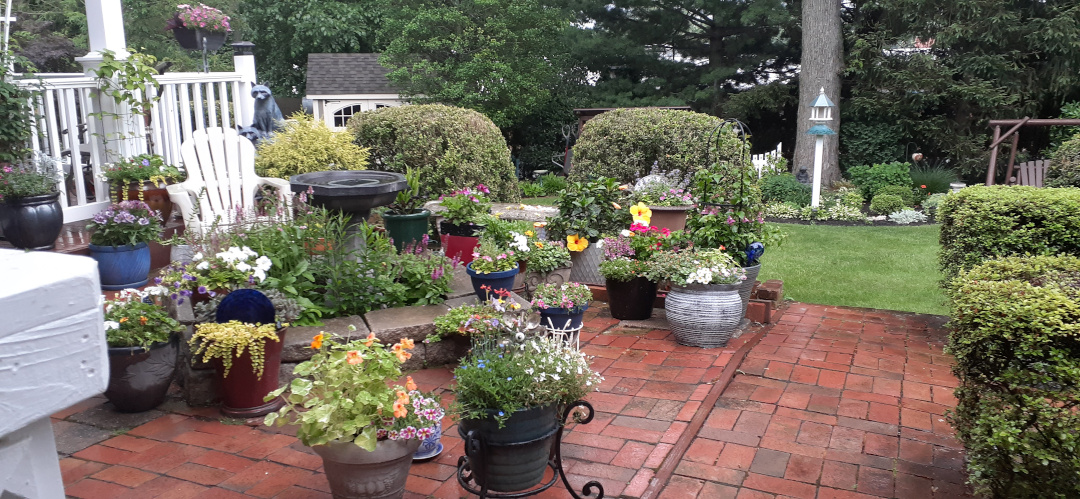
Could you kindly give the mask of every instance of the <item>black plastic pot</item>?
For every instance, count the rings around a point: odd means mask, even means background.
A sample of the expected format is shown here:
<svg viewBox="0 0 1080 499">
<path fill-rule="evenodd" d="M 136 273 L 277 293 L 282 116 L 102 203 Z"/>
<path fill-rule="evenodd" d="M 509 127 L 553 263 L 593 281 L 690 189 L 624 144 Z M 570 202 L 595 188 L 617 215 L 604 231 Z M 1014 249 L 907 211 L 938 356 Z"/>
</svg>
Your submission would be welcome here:
<svg viewBox="0 0 1080 499">
<path fill-rule="evenodd" d="M 64 215 L 59 199 L 59 192 L 48 194 L 9 199 L 0 204 L 0 227 L 6 239 L 14 246 L 21 249 L 42 250 L 54 249 L 57 238 L 61 232 L 64 221 Z"/>
<path fill-rule="evenodd" d="M 170 341 L 152 344 L 148 349 L 140 347 L 116 347 L 108 349 L 110 372 L 109 383 L 104 395 L 120 412 L 141 412 L 149 410 L 161 404 L 165 399 L 175 371 L 179 335 L 172 335 Z"/>
<path fill-rule="evenodd" d="M 204 38 L 205 40 L 206 50 L 210 52 L 218 50 L 223 46 L 227 36 L 227 32 L 211 32 L 183 27 L 178 27 L 173 29 L 174 36 L 180 46 L 185 49 L 190 50 L 202 50 Z"/>
<path fill-rule="evenodd" d="M 473 448 L 468 443 L 470 431 L 483 440 L 485 452 L 481 455 L 468 454 L 478 486 L 485 486 L 491 491 L 510 492 L 525 490 L 539 483 L 544 476 L 553 443 L 560 425 L 555 404 L 513 412 L 502 429 L 493 417 L 482 419 L 462 419 L 458 426 L 459 435 L 466 441 L 466 454 Z"/>
<path fill-rule="evenodd" d="M 651 281 L 644 277 L 638 277 L 628 281 L 619 281 L 605 280 L 606 285 L 610 312 L 613 318 L 624 320 L 642 320 L 649 319 L 652 315 L 658 287 L 657 283 Z"/>
</svg>

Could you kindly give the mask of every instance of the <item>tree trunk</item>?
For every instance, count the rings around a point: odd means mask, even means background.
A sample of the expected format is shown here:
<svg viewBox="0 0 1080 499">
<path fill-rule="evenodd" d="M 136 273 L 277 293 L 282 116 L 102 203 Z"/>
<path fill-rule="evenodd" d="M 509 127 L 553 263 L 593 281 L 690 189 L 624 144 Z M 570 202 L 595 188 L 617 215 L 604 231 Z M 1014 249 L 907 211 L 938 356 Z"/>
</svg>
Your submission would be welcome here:
<svg viewBox="0 0 1080 499">
<path fill-rule="evenodd" d="M 809 121 L 810 105 L 824 87 L 826 96 L 838 106 L 840 100 L 841 78 L 840 74 L 843 66 L 843 53 L 840 11 L 840 0 L 802 0 L 802 54 L 799 81 L 799 101 L 796 143 L 792 171 L 796 173 L 804 166 L 810 178 L 813 178 L 815 137 L 805 133 L 814 124 Z M 838 136 L 826 136 L 822 169 L 822 186 L 828 186 L 841 178 L 838 160 Z M 824 123 L 838 133 L 840 125 L 839 107 L 832 111 L 833 121 Z"/>
</svg>

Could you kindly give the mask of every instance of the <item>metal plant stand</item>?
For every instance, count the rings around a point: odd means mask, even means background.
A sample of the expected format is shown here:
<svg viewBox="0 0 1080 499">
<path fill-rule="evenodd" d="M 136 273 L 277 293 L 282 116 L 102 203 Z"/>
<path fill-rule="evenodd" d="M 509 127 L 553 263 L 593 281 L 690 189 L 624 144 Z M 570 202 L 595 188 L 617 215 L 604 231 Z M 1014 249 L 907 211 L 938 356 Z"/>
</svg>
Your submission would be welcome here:
<svg viewBox="0 0 1080 499">
<path fill-rule="evenodd" d="M 516 498 L 533 496 L 550 488 L 561 479 L 569 494 L 575 499 L 601 499 L 605 496 L 602 484 L 594 480 L 585 484 L 580 496 L 567 481 L 561 460 L 561 444 L 565 423 L 570 416 L 574 414 L 574 422 L 587 425 L 594 418 L 594 408 L 585 400 L 579 400 L 567 405 L 562 415 L 563 424 L 554 429 L 555 439 L 547 465 L 553 470 L 553 475 L 548 482 L 533 489 L 514 492 L 490 492 L 487 487 L 486 449 L 489 445 L 477 431 L 471 429 L 465 439 L 465 456 L 459 457 L 457 477 L 459 483 L 467 492 L 477 495 L 481 498 Z M 498 444 L 505 446 L 518 446 L 530 443 Z M 535 440 L 539 440 L 551 437 L 549 432 Z M 584 409 L 584 415 L 577 411 L 578 408 Z"/>
</svg>

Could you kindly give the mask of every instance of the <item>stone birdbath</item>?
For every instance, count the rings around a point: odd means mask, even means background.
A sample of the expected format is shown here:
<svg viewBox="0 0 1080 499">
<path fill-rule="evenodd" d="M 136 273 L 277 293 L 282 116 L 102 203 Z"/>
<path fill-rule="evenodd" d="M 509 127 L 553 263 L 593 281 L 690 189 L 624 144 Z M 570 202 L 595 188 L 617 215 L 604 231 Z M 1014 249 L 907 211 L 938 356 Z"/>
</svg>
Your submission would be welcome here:
<svg viewBox="0 0 1080 499">
<path fill-rule="evenodd" d="M 351 236 L 349 246 L 354 249 L 363 245 L 363 241 L 356 237 L 359 225 L 369 217 L 372 208 L 388 205 L 393 202 L 398 192 L 407 188 L 405 177 L 400 173 L 366 170 L 354 171 L 328 171 L 307 173 L 291 176 L 290 181 L 291 190 L 296 193 L 310 192 L 309 204 L 337 211 L 351 217 L 347 227 L 347 233 Z"/>
</svg>

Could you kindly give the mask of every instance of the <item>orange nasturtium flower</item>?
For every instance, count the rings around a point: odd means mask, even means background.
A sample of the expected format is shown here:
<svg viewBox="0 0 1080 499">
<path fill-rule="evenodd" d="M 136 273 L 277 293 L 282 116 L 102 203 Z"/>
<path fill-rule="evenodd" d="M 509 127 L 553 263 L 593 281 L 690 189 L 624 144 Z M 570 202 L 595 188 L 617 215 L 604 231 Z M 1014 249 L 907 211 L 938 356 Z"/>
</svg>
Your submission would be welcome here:
<svg viewBox="0 0 1080 499">
<path fill-rule="evenodd" d="M 146 325 L 148 321 L 148 318 L 144 316 L 140 316 L 139 320 L 141 325 Z"/>
<path fill-rule="evenodd" d="M 406 381 L 406 389 L 410 391 L 413 391 L 417 390 L 417 386 L 411 376 L 407 376 Z"/>
<path fill-rule="evenodd" d="M 571 251 L 582 251 L 587 248 L 589 243 L 587 239 L 580 237 L 576 234 L 567 236 L 567 249 Z"/>
<path fill-rule="evenodd" d="M 361 356 L 359 351 L 349 351 L 346 356 L 348 364 L 354 365 L 359 364 L 363 362 L 363 358 Z"/>
<path fill-rule="evenodd" d="M 365 346 L 370 347 L 377 338 L 375 334 L 376 333 L 371 332 L 366 338 L 364 342 Z"/>
<path fill-rule="evenodd" d="M 619 186 L 618 185 L 618 190 L 623 191 L 630 189 L 628 184 L 623 184 Z"/>
<path fill-rule="evenodd" d="M 544 246 L 543 242 L 538 241 L 534 243 L 537 248 L 541 248 L 541 250 Z"/>
<path fill-rule="evenodd" d="M 393 354 L 397 357 L 400 362 L 404 362 L 410 358 L 411 358 L 412 354 L 406 351 L 403 347 L 402 342 L 394 345 L 391 349 Z"/>
<path fill-rule="evenodd" d="M 415 348 L 414 341 L 409 338 L 401 338 L 400 343 L 404 349 L 411 349 Z"/>
<path fill-rule="evenodd" d="M 618 203 L 614 202 L 611 203 L 614 209 L 619 210 L 621 209 L 621 207 Z"/>
<path fill-rule="evenodd" d="M 399 400 L 393 403 L 393 413 L 395 418 L 401 418 L 406 417 L 408 413 L 407 406 Z"/>
<path fill-rule="evenodd" d="M 126 317 L 121 317 L 118 322 L 121 323 L 123 323 L 127 321 L 129 319 Z"/>
<path fill-rule="evenodd" d="M 324 337 L 324 333 L 321 333 L 315 336 L 314 336 L 310 346 L 313 349 L 317 349 L 321 348 Z"/>
</svg>

